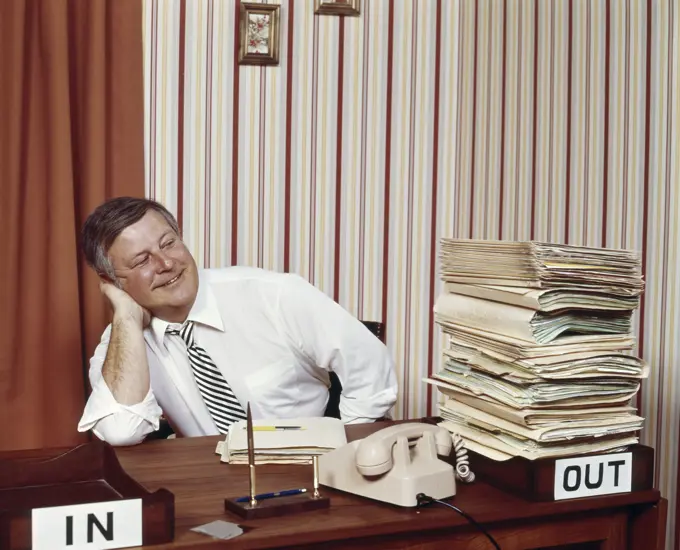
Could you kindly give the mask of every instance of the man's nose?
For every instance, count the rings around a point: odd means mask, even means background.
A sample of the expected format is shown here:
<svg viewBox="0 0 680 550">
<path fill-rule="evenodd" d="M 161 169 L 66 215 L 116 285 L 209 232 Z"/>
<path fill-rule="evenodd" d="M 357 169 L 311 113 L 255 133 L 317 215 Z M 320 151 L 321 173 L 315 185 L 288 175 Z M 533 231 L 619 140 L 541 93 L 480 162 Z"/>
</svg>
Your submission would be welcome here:
<svg viewBox="0 0 680 550">
<path fill-rule="evenodd" d="M 166 254 L 161 251 L 157 255 L 157 263 L 156 261 L 158 271 L 165 271 L 170 270 L 174 266 L 174 262 L 172 258 Z"/>
</svg>

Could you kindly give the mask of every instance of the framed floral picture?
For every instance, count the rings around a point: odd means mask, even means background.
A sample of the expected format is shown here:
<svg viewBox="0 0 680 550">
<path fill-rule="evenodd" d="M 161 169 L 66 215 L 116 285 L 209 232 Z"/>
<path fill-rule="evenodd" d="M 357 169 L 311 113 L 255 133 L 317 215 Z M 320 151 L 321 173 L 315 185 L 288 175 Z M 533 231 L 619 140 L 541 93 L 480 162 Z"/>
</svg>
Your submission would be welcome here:
<svg viewBox="0 0 680 550">
<path fill-rule="evenodd" d="M 248 3 L 244 2 L 240 4 L 240 19 L 239 64 L 248 65 L 279 65 L 279 35 L 280 5 L 275 4 Z"/>
<path fill-rule="evenodd" d="M 315 13 L 322 15 L 346 15 L 355 16 L 360 14 L 360 0 L 315 0 Z"/>
</svg>

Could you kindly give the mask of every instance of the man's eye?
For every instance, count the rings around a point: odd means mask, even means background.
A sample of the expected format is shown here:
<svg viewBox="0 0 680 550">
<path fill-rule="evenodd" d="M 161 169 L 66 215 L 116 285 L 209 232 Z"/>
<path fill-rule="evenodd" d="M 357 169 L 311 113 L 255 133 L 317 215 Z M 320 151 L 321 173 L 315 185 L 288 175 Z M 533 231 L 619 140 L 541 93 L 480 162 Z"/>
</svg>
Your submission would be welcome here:
<svg viewBox="0 0 680 550">
<path fill-rule="evenodd" d="M 136 263 L 134 267 L 140 267 L 148 263 L 148 257 L 149 256 L 143 258 L 143 259 Z"/>
<path fill-rule="evenodd" d="M 172 246 L 175 242 L 175 240 L 173 239 L 171 239 L 167 241 L 162 245 L 162 248 L 166 248 Z"/>
</svg>

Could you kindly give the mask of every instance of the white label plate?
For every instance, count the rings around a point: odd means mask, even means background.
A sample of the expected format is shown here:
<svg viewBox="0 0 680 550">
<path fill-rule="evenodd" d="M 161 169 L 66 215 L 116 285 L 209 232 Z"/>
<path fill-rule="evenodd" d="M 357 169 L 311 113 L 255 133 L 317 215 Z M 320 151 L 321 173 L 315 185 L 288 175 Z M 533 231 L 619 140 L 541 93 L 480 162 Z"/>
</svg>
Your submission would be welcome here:
<svg viewBox="0 0 680 550">
<path fill-rule="evenodd" d="M 32 550 L 48 550 L 113 549 L 142 545 L 142 499 L 115 501 L 32 509 Z"/>
<path fill-rule="evenodd" d="M 554 499 L 558 500 L 601 495 L 630 492 L 632 481 L 632 452 L 560 459 L 555 461 Z"/>
</svg>

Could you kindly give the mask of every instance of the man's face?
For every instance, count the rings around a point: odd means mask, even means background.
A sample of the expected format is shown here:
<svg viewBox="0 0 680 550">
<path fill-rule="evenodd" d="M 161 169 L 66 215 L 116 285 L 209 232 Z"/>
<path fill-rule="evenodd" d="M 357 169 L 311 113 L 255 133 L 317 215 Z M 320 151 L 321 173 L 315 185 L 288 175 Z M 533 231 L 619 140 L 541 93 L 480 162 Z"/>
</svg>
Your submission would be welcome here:
<svg viewBox="0 0 680 550">
<path fill-rule="evenodd" d="M 115 274 L 123 289 L 141 306 L 150 311 L 152 315 L 171 322 L 183 322 L 189 312 L 197 294 L 198 284 L 197 268 L 194 259 L 180 238 L 172 229 L 160 213 L 150 209 L 141 220 L 122 231 L 110 248 L 108 254 L 113 265 Z"/>
</svg>

